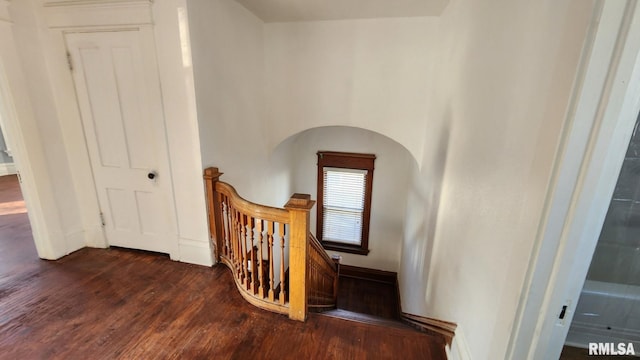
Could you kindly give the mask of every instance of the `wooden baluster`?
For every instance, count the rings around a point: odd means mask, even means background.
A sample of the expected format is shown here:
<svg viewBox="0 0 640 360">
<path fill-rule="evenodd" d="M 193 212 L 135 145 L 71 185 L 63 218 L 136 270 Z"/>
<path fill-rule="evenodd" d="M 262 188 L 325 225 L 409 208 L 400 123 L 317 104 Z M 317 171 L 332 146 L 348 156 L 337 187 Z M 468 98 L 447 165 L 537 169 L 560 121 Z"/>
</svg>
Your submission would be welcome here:
<svg viewBox="0 0 640 360">
<path fill-rule="evenodd" d="M 242 239 L 243 239 L 242 232 L 242 228 L 241 219 L 243 215 L 240 211 L 236 210 L 235 214 L 236 218 L 237 234 L 236 232 L 237 240 L 237 263 L 239 274 L 238 278 L 241 282 L 243 278 L 243 270 Z"/>
<path fill-rule="evenodd" d="M 254 218 L 247 215 L 247 224 L 249 228 L 247 232 L 247 239 L 249 243 L 250 248 L 251 274 L 250 287 L 252 294 L 255 294 L 257 282 L 256 281 L 257 271 L 256 267 L 257 263 L 256 262 L 254 240 L 254 226 L 255 222 Z"/>
<path fill-rule="evenodd" d="M 268 250 L 268 254 L 269 260 L 268 258 L 269 270 L 269 289 L 268 296 L 270 301 L 274 301 L 275 298 L 274 293 L 274 275 L 273 252 L 273 243 L 274 223 L 271 221 L 267 221 Z"/>
<path fill-rule="evenodd" d="M 235 255 L 233 250 L 234 238 L 234 229 L 235 231 L 233 220 L 233 209 L 231 206 L 230 201 L 227 205 L 227 218 L 229 233 L 230 256 L 231 264 L 234 264 L 234 255 Z M 233 272 L 233 267 L 232 269 L 232 274 Z"/>
<path fill-rule="evenodd" d="M 236 239 L 235 241 L 236 235 L 235 237 L 236 232 L 235 217 L 234 212 L 235 214 L 235 210 L 229 201 L 227 212 L 228 211 L 227 217 L 228 216 L 230 236 L 230 247 L 232 264 L 235 266 L 236 262 L 236 254 L 235 247 Z M 234 266 L 233 271 L 234 275 L 236 274 Z"/>
<path fill-rule="evenodd" d="M 234 247 L 233 234 L 234 229 L 233 226 L 233 210 L 229 197 L 227 197 L 227 219 L 228 227 L 229 235 L 228 233 L 229 239 L 229 245 L 230 257 L 232 260 L 232 264 L 236 256 L 235 255 Z"/>
<path fill-rule="evenodd" d="M 225 219 L 226 217 L 225 212 L 224 195 L 220 193 L 218 193 L 218 203 L 220 207 L 221 221 L 221 240 L 222 246 L 220 250 L 220 255 L 223 256 L 221 255 L 227 256 L 226 249 L 226 238 Z"/>
<path fill-rule="evenodd" d="M 264 298 L 265 295 L 264 290 L 264 286 L 263 281 L 264 277 L 263 260 L 263 220 L 259 219 L 256 219 L 256 228 L 258 239 L 259 254 L 258 261 L 258 282 L 259 286 L 258 288 L 258 292 L 261 298 Z"/>
<path fill-rule="evenodd" d="M 235 258 L 234 262 L 235 270 L 235 275 L 237 279 L 242 279 L 242 260 L 240 248 L 240 229 L 239 218 L 240 214 L 234 207 L 233 211 L 234 231 L 234 238 Z"/>
<path fill-rule="evenodd" d="M 279 299 L 281 304 L 285 304 L 286 297 L 285 284 L 285 227 L 285 223 L 279 223 L 279 229 L 281 248 L 281 255 L 280 278 L 280 290 Z"/>
<path fill-rule="evenodd" d="M 228 230 L 226 222 L 226 215 L 227 207 L 226 202 L 227 198 L 222 193 L 218 193 L 219 198 L 220 210 L 222 216 L 221 223 L 222 247 L 221 251 L 224 256 L 228 258 L 229 257 L 228 236 Z"/>
<path fill-rule="evenodd" d="M 232 231 L 233 231 L 232 227 L 231 212 L 232 211 L 230 203 L 228 196 L 225 196 L 226 200 L 226 216 L 227 228 L 226 226 L 227 232 L 227 244 L 228 248 L 229 258 L 232 259 L 233 253 Z"/>
<path fill-rule="evenodd" d="M 216 230 L 219 236 L 215 236 L 217 237 L 215 249 L 213 252 L 214 258 L 218 259 L 224 255 L 224 241 L 222 233 L 223 229 L 223 213 L 220 204 L 221 194 L 217 190 L 214 194 L 214 203 L 212 206 L 216 207 L 215 216 L 220 220 L 216 222 L 221 225 Z"/>
<path fill-rule="evenodd" d="M 290 215 L 289 252 L 289 318 L 301 321 L 305 321 L 307 316 L 307 301 L 308 293 L 307 264 L 309 241 L 309 213 L 315 202 L 311 200 L 309 195 L 303 194 L 294 194 L 285 206 Z"/>
<path fill-rule="evenodd" d="M 245 287 L 247 286 L 248 269 L 247 268 L 247 260 L 246 235 L 246 217 L 243 213 L 239 213 L 240 217 L 240 224 L 241 228 L 240 237 L 242 261 L 242 271 L 243 279 L 242 277 L 243 282 L 242 282 Z"/>
<path fill-rule="evenodd" d="M 231 262 L 233 266 L 232 271 L 233 275 L 237 278 L 238 273 L 237 272 L 237 254 L 235 249 L 236 239 L 236 232 L 237 228 L 236 223 L 235 210 L 233 207 L 229 207 L 228 212 L 229 210 L 230 224 L 230 230 L 231 252 Z"/>
</svg>

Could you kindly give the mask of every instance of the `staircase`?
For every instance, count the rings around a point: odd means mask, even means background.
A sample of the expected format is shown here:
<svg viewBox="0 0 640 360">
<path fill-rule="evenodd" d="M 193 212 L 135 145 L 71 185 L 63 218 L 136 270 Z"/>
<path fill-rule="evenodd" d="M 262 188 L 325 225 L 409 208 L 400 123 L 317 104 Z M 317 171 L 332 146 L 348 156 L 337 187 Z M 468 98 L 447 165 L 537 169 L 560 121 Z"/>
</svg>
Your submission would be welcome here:
<svg viewBox="0 0 640 360">
<path fill-rule="evenodd" d="M 240 294 L 250 303 L 265 310 L 288 315 L 292 319 L 305 322 L 309 309 L 318 310 L 332 309 L 336 307 L 337 299 L 339 264 L 337 260 L 331 259 L 309 230 L 309 212 L 315 203 L 307 194 L 294 194 L 283 208 L 276 208 L 253 203 L 239 196 L 233 186 L 219 180 L 222 173 L 215 167 L 205 169 L 204 176 L 206 187 L 210 233 L 215 258 L 230 269 Z"/>
<path fill-rule="evenodd" d="M 315 203 L 307 194 L 294 194 L 282 209 L 253 203 L 242 198 L 230 184 L 220 181 L 221 172 L 215 166 L 204 170 L 210 236 L 215 259 L 230 268 L 237 288 L 245 300 L 262 309 L 286 315 L 292 320 L 305 321 L 309 311 L 320 312 L 324 315 L 376 326 L 383 326 L 392 331 L 404 331 L 415 329 L 432 334 L 444 343 L 450 344 L 455 330 L 455 324 L 404 313 L 400 310 L 396 274 L 344 265 L 343 275 L 338 259 L 330 258 L 319 241 L 309 232 L 309 213 Z M 360 302 L 364 295 L 369 301 L 384 293 L 393 298 L 391 302 L 375 300 L 376 305 Z M 338 307 L 339 278 L 344 275 L 342 306 Z M 367 280 L 382 284 L 374 285 L 375 289 L 366 288 Z M 358 288 L 349 285 L 356 278 Z M 371 290 L 378 296 L 371 296 Z"/>
</svg>

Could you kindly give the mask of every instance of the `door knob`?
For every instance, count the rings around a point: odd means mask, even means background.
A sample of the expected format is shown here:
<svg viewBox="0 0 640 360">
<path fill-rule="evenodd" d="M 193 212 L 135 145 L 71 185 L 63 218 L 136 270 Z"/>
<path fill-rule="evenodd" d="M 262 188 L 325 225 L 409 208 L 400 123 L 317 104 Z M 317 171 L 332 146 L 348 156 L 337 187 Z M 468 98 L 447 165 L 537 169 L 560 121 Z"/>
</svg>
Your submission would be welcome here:
<svg viewBox="0 0 640 360">
<path fill-rule="evenodd" d="M 147 176 L 149 178 L 147 179 L 153 180 L 157 177 L 157 173 L 154 171 L 150 171 L 152 172 L 149 172 Z"/>
</svg>

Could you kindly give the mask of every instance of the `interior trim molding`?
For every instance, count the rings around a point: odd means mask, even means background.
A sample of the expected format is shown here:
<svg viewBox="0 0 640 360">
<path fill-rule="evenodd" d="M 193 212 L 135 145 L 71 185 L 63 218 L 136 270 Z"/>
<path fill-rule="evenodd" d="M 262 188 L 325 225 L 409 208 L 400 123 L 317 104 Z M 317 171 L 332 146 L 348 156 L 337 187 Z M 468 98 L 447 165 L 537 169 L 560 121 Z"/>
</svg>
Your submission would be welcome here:
<svg viewBox="0 0 640 360">
<path fill-rule="evenodd" d="M 67 255 L 82 248 L 86 247 L 86 240 L 85 233 L 84 229 L 75 229 L 65 234 L 65 241 L 67 245 Z"/>
<path fill-rule="evenodd" d="M 153 3 L 151 0 L 54 0 L 52 1 L 46 1 L 43 6 L 44 19 L 48 27 L 54 29 L 76 28 L 102 26 L 104 27 L 115 26 L 153 25 L 152 7 Z"/>
<path fill-rule="evenodd" d="M 453 339 L 456 334 L 457 324 L 441 320 L 430 318 L 420 316 L 403 312 L 399 313 L 402 322 L 423 332 L 438 336 L 443 338 L 447 346 L 451 346 Z"/>
<path fill-rule="evenodd" d="M 86 241 L 86 246 L 93 248 L 100 248 L 105 249 L 109 247 L 101 224 L 91 227 L 85 228 L 84 232 Z"/>
<path fill-rule="evenodd" d="M 472 360 L 469 349 L 468 344 L 460 326 L 458 326 L 455 331 L 455 336 L 451 344 L 447 344 L 445 348 L 446 353 L 448 359 L 453 360 Z"/>
<path fill-rule="evenodd" d="M 16 168 L 14 163 L 4 163 L 0 164 L 0 176 L 11 175 L 16 174 L 17 172 Z"/>
<path fill-rule="evenodd" d="M 212 266 L 213 262 L 210 248 L 208 243 L 190 239 L 180 238 L 178 243 L 179 249 L 179 261 L 192 264 L 206 266 Z"/>
<path fill-rule="evenodd" d="M 152 0 L 47 0 L 43 3 L 45 7 L 66 6 L 82 6 L 93 5 L 104 6 L 102 5 L 111 6 L 120 4 L 143 3 L 152 3 Z M 10 0 L 3 0 L 8 1 Z"/>
<path fill-rule="evenodd" d="M 554 169 L 545 194 L 545 205 L 527 266 L 527 270 L 511 330 L 505 359 L 545 359 L 558 358 L 561 353 L 588 270 L 590 261 L 575 261 L 575 259 L 592 259 L 596 246 L 640 107 L 640 43 L 637 38 L 640 33 L 640 7 L 636 0 L 622 1 L 597 0 L 595 7 L 570 96 L 571 105 L 567 112 L 561 141 L 554 160 Z M 564 319 L 558 318 L 563 306 L 567 306 Z"/>
<path fill-rule="evenodd" d="M 380 270 L 340 264 L 340 276 L 373 281 L 394 285 L 397 283 L 397 273 L 393 272 Z"/>
</svg>

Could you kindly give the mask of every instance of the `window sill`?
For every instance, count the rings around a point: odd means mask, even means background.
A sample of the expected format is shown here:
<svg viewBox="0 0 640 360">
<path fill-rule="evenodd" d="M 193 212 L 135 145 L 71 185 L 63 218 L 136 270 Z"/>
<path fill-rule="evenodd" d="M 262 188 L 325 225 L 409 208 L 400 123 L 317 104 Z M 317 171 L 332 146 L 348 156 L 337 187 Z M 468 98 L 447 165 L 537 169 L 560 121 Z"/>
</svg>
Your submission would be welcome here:
<svg viewBox="0 0 640 360">
<path fill-rule="evenodd" d="M 326 241 L 322 241 L 323 247 L 327 250 L 337 251 L 339 252 L 356 254 L 363 255 L 368 255 L 370 249 L 363 248 L 359 246 L 342 244 L 333 242 Z"/>
</svg>

